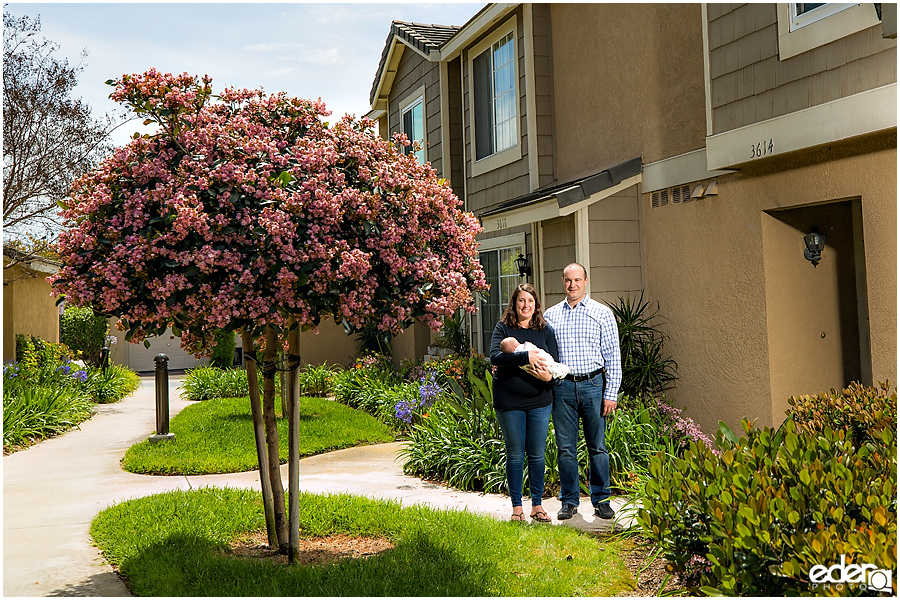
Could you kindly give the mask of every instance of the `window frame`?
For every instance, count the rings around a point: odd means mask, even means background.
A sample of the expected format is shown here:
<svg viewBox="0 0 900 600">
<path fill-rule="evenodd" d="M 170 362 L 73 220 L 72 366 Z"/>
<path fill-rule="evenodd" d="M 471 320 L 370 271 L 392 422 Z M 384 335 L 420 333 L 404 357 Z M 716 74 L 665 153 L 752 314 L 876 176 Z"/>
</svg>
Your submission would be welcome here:
<svg viewBox="0 0 900 600">
<path fill-rule="evenodd" d="M 525 233 L 520 233 L 482 240 L 478 249 L 479 257 L 479 263 L 481 263 L 482 254 L 491 253 L 497 253 L 498 259 L 503 251 L 511 251 L 514 256 L 526 253 Z M 485 306 L 481 295 L 478 295 L 476 305 L 478 309 L 473 318 L 474 323 L 472 329 L 475 339 L 474 348 L 486 356 L 490 351 L 490 347 L 485 347 L 485 338 L 491 336 L 497 321 L 489 324 L 489 329 L 482 321 Z M 520 280 L 521 276 L 517 272 L 514 274 L 504 275 L 498 271 L 498 282 L 501 288 L 498 293 L 502 294 L 502 282 L 503 278 Z M 498 319 L 501 318 L 509 298 L 503 298 L 500 294 L 499 301 L 500 313 Z"/>
<path fill-rule="evenodd" d="M 404 128 L 404 115 L 415 109 L 417 105 L 421 104 L 422 116 L 422 149 L 419 151 L 413 151 L 411 147 L 404 148 L 404 154 L 414 153 L 421 164 L 427 163 L 427 126 L 425 96 L 425 85 L 423 84 L 400 101 L 398 107 L 399 116 L 398 131 L 406 133 L 411 142 L 416 140 L 407 133 Z"/>
<path fill-rule="evenodd" d="M 799 25 L 795 25 L 796 11 L 796 3 L 778 3 L 776 7 L 778 28 L 778 53 L 781 61 L 830 43 L 877 25 L 880 23 L 873 4 L 835 4 L 831 6 L 819 7 L 807 13 L 799 15 L 802 19 Z"/>
<path fill-rule="evenodd" d="M 475 177 L 516 161 L 522 158 L 522 122 L 520 70 L 519 63 L 520 55 L 517 17 L 514 15 L 481 41 L 469 49 L 467 55 L 468 80 L 467 84 L 469 121 L 468 133 L 469 151 L 469 160 L 471 167 L 471 176 Z M 512 146 L 492 153 L 480 159 L 476 159 L 476 113 L 474 89 L 474 61 L 485 52 L 490 52 L 494 44 L 503 40 L 512 33 L 514 90 L 513 88 L 515 114 L 512 120 L 516 129 L 513 135 L 514 142 Z M 491 72 L 491 98 L 494 103 L 493 72 Z"/>
</svg>

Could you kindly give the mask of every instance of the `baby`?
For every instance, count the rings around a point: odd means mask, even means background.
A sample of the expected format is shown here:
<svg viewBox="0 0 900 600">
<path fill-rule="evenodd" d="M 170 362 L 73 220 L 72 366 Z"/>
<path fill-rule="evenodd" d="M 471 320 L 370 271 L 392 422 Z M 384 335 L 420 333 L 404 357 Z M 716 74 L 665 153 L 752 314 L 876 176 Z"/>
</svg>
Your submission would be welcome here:
<svg viewBox="0 0 900 600">
<path fill-rule="evenodd" d="M 569 368 L 566 366 L 553 360 L 552 356 L 544 350 L 537 347 L 529 341 L 521 344 L 513 337 L 507 337 L 501 341 L 500 348 L 504 353 L 527 352 L 533 350 L 537 350 L 540 356 L 546 361 L 547 367 L 552 377 L 560 379 L 569 373 Z M 520 367 L 530 373 L 531 365 L 527 364 Z"/>
</svg>

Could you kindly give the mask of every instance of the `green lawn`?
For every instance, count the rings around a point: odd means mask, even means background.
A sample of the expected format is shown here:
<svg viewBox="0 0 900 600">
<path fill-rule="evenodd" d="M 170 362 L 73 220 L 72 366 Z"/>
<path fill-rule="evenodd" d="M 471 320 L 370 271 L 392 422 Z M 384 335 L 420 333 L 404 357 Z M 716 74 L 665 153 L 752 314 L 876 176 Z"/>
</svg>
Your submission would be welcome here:
<svg viewBox="0 0 900 600">
<path fill-rule="evenodd" d="M 129 448 L 122 460 L 124 470 L 136 473 L 167 475 L 190 475 L 241 472 L 258 468 L 249 399 L 245 397 L 212 399 L 188 406 L 172 419 L 169 430 L 175 434 L 174 440 L 153 444 L 146 440 Z M 388 427 L 371 416 L 338 403 L 320 398 L 300 397 L 300 456 L 308 456 L 358 445 L 393 441 L 393 436 Z M 280 455 L 282 464 L 288 460 L 287 420 L 279 417 Z"/>
<path fill-rule="evenodd" d="M 92 524 L 91 533 L 97 545 L 126 579 L 138 596 L 481 596 L 614 596 L 635 586 L 633 578 L 621 559 L 627 542 L 619 537 L 599 539 L 567 527 L 512 523 L 466 512 L 436 510 L 420 506 L 401 508 L 399 503 L 353 496 L 301 494 L 300 504 L 301 537 L 315 537 L 336 534 L 389 538 L 394 548 L 366 558 L 348 559 L 325 565 L 281 565 L 269 561 L 236 557 L 227 549 L 227 542 L 265 528 L 259 493 L 245 490 L 205 488 L 199 490 L 170 492 L 124 502 L 101 511 Z"/>
</svg>

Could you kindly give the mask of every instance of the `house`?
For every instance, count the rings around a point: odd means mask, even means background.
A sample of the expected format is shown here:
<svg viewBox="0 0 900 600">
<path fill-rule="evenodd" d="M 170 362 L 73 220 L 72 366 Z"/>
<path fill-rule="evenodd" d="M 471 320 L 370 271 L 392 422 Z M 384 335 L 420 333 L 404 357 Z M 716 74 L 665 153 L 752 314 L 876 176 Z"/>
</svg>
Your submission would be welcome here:
<svg viewBox="0 0 900 600">
<path fill-rule="evenodd" d="M 679 364 L 679 382 L 668 398 L 710 433 L 721 419 L 733 427 L 745 416 L 763 426 L 781 423 L 791 395 L 817 393 L 858 380 L 868 383 L 896 379 L 896 7 L 876 5 L 728 4 L 488 4 L 461 28 L 394 22 L 387 40 L 370 96 L 371 112 L 385 138 L 398 130 L 426 143 L 422 154 L 482 221 L 481 260 L 493 289 L 472 322 L 474 347 L 483 352 L 512 288 L 522 280 L 514 259 L 526 256 L 544 308 L 562 300 L 561 269 L 573 260 L 588 267 L 591 297 L 608 303 L 627 294 L 658 302 L 670 340 L 666 349 Z M 812 232 L 825 243 L 819 259 L 807 250 L 803 239 Z"/>
<path fill-rule="evenodd" d="M 59 308 L 55 305 L 56 297 L 51 295 L 51 285 L 45 280 L 49 275 L 57 273 L 60 265 L 52 260 L 27 253 L 5 246 L 3 252 L 3 362 L 16 361 L 16 334 L 31 335 L 53 343 L 59 343 Z"/>
</svg>

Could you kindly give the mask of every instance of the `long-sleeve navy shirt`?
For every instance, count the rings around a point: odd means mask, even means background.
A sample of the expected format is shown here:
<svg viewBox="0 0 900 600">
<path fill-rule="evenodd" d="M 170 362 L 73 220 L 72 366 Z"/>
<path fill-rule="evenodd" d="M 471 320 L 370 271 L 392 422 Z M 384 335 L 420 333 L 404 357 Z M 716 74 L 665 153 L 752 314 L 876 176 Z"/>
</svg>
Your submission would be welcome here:
<svg viewBox="0 0 900 600">
<path fill-rule="evenodd" d="M 555 361 L 559 360 L 558 346 L 555 335 L 551 327 L 547 326 L 540 330 L 532 329 L 512 328 L 499 321 L 493 332 L 490 351 L 491 364 L 498 367 L 493 376 L 493 400 L 495 409 L 506 410 L 529 410 L 550 405 L 553 399 L 552 390 L 554 383 L 544 381 L 529 374 L 520 367 L 529 363 L 527 352 L 505 353 L 500 349 L 500 342 L 507 337 L 513 337 L 520 343 L 530 342 L 549 353 Z"/>
</svg>

